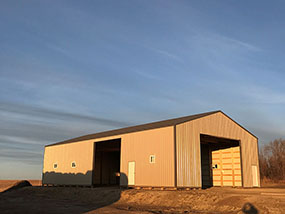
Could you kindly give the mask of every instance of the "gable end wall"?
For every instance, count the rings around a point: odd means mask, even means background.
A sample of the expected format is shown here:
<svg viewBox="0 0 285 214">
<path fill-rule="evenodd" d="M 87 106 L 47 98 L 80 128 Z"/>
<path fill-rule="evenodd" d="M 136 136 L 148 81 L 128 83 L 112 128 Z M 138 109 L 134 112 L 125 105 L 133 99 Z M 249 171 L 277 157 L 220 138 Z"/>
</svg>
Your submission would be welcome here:
<svg viewBox="0 0 285 214">
<path fill-rule="evenodd" d="M 241 145 L 242 166 L 243 182 L 243 187 L 252 187 L 252 178 L 251 165 L 257 165 L 259 185 L 260 187 L 258 152 L 258 139 L 222 113 L 220 112 L 196 120 L 183 123 L 176 126 L 176 136 L 177 176 L 177 183 L 178 187 L 201 187 L 201 168 L 200 145 L 200 134 L 212 135 L 213 136 L 238 140 L 240 141 Z"/>
</svg>

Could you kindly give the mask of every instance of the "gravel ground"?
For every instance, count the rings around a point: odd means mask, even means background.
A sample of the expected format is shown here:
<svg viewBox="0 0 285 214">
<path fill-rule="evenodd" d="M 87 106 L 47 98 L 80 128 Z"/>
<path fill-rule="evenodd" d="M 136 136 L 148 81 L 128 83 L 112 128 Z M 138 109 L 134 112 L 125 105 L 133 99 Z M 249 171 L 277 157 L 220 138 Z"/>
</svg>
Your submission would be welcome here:
<svg viewBox="0 0 285 214">
<path fill-rule="evenodd" d="M 121 214 L 124 213 L 130 214 L 145 213 L 206 213 L 210 214 L 221 213 L 256 214 L 267 213 L 280 214 L 285 213 L 285 189 L 276 187 L 272 188 L 241 189 L 239 188 L 219 188 L 217 187 L 204 190 L 174 191 L 138 190 L 129 189 L 125 191 L 115 187 L 96 188 L 46 187 L 34 186 L 32 187 L 27 187 L 9 192 L 4 193 L 0 193 L 0 213 L 107 213 Z"/>
</svg>

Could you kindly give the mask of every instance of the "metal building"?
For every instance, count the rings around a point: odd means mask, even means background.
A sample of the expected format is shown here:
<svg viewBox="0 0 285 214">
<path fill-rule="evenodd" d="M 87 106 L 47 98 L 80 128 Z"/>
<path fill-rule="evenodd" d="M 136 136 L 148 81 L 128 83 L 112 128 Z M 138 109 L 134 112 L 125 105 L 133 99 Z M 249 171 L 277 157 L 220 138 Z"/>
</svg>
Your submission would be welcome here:
<svg viewBox="0 0 285 214">
<path fill-rule="evenodd" d="M 117 184 L 122 186 L 177 187 L 237 186 L 248 187 L 260 187 L 258 151 L 258 138 L 229 117 L 221 111 L 216 111 L 189 116 L 157 122 L 109 131 L 84 136 L 45 146 L 43 173 L 43 184 L 62 185 L 112 185 Z"/>
</svg>

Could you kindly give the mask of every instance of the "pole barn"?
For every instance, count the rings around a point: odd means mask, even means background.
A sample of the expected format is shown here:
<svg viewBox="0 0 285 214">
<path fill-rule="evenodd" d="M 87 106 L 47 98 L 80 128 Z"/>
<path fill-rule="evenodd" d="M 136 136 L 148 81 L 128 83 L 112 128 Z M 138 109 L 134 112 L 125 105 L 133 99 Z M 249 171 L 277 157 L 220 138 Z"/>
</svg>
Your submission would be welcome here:
<svg viewBox="0 0 285 214">
<path fill-rule="evenodd" d="M 88 135 L 45 146 L 42 185 L 85 185 L 91 186 L 116 185 L 134 187 L 193 188 L 202 188 L 214 186 L 251 187 L 260 187 L 260 181 L 258 151 L 258 138 L 221 111 L 216 111 L 135 126 Z"/>
</svg>

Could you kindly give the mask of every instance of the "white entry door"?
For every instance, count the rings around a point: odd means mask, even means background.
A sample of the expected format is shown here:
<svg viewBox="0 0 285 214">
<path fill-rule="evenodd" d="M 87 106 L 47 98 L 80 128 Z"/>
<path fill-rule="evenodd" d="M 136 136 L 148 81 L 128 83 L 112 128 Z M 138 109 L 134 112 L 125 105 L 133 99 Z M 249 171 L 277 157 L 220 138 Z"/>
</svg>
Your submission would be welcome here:
<svg viewBox="0 0 285 214">
<path fill-rule="evenodd" d="M 253 183 L 253 187 L 258 187 L 258 179 L 257 166 L 253 165 L 252 166 L 252 171 Z"/>
<path fill-rule="evenodd" d="M 128 165 L 128 185 L 135 185 L 135 162 L 129 162 Z"/>
</svg>

